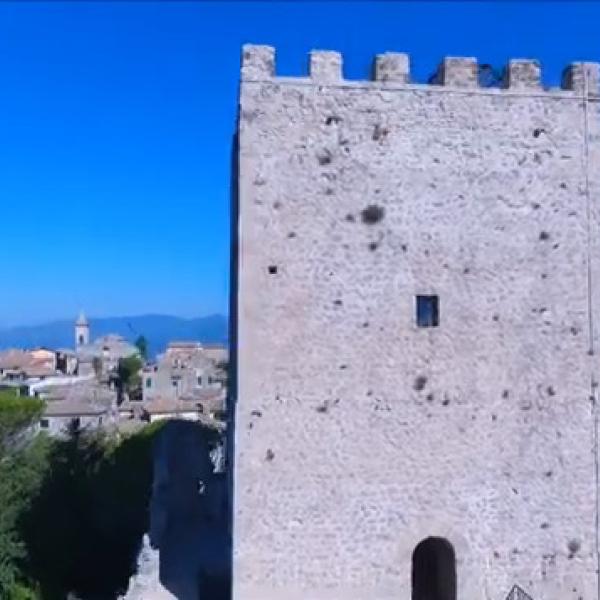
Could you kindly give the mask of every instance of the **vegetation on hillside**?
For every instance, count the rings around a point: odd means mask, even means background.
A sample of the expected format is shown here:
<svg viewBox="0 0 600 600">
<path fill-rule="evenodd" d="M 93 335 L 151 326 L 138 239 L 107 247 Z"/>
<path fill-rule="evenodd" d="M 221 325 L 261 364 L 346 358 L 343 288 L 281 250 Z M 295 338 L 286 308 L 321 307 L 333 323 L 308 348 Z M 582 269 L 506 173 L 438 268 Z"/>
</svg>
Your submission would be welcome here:
<svg viewBox="0 0 600 600">
<path fill-rule="evenodd" d="M 0 598 L 11 600 L 23 600 L 39 597 L 34 593 L 37 587 L 22 567 L 28 556 L 27 546 L 19 527 L 20 519 L 31 509 L 31 499 L 38 494 L 48 468 L 49 440 L 44 436 L 38 436 L 26 450 L 21 450 L 9 456 L 4 455 L 0 460 Z"/>
<path fill-rule="evenodd" d="M 44 435 L 30 436 L 16 449 L 8 450 L 8 441 L 23 435 L 42 409 L 42 403 L 32 398 L 21 398 L 3 393 L 0 399 L 0 439 L 7 443 L 0 453 L 0 598 L 8 600 L 64 600 L 70 592 L 87 600 L 110 600 L 125 590 L 134 566 L 142 535 L 148 528 L 152 473 L 152 445 L 162 423 L 152 424 L 135 434 L 119 439 L 96 434 L 74 434 L 66 439 L 51 439 Z"/>
<path fill-rule="evenodd" d="M 0 390 L 0 456 L 10 448 L 15 446 L 16 442 L 39 417 L 43 408 L 43 403 L 40 399 L 31 397 L 21 397 L 13 390 Z"/>
<path fill-rule="evenodd" d="M 148 357 L 148 343 L 146 339 L 142 334 L 136 339 L 135 344 L 140 354 L 141 358 L 145 361 Z"/>
<path fill-rule="evenodd" d="M 30 429 L 39 417 L 43 408 L 43 403 L 36 398 L 20 397 L 12 390 L 0 390 L 0 598 L 11 600 L 27 600 L 35 596 L 20 568 L 20 564 L 26 557 L 26 549 L 24 541 L 18 529 L 19 517 L 29 508 L 29 500 L 37 493 L 44 475 L 48 446 L 47 439 L 42 436 L 31 441 Z"/>
<path fill-rule="evenodd" d="M 141 378 L 140 374 L 143 364 L 140 358 L 136 354 L 125 358 L 120 359 L 118 365 L 117 370 L 120 394 L 126 394 L 134 399 L 138 399 L 141 394 Z"/>
</svg>

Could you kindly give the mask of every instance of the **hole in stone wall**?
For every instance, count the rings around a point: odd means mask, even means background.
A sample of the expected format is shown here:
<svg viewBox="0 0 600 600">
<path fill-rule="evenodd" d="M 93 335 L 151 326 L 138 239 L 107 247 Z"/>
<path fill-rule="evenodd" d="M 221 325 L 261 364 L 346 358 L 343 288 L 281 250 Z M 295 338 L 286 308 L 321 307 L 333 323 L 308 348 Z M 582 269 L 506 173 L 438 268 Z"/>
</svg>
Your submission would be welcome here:
<svg viewBox="0 0 600 600">
<path fill-rule="evenodd" d="M 382 220 L 384 216 L 384 208 L 374 204 L 368 206 L 361 211 L 361 217 L 363 222 L 367 224 L 374 224 Z"/>
<path fill-rule="evenodd" d="M 575 539 L 573 539 L 569 541 L 567 546 L 569 551 L 568 558 L 571 559 L 575 556 L 579 550 L 581 546 L 580 542 Z"/>
<path fill-rule="evenodd" d="M 325 123 L 325 124 L 329 126 L 332 125 L 336 125 L 342 121 L 342 118 L 336 115 L 331 115 L 326 118 Z"/>
<path fill-rule="evenodd" d="M 412 600 L 456 600 L 456 576 L 455 553 L 451 544 L 443 538 L 429 537 L 418 544 L 412 555 Z"/>
<path fill-rule="evenodd" d="M 413 384 L 413 388 L 417 391 L 422 391 L 425 387 L 427 382 L 427 378 L 423 375 L 418 375 L 420 376 L 417 376 Z"/>
<path fill-rule="evenodd" d="M 416 295 L 416 318 L 418 327 L 435 327 L 439 325 L 439 297 L 436 295 Z"/>
<path fill-rule="evenodd" d="M 331 152 L 327 149 L 323 150 L 317 154 L 317 158 L 319 165 L 324 166 L 330 164 L 332 161 L 332 156 Z"/>
<path fill-rule="evenodd" d="M 380 125 L 381 124 L 376 124 L 372 135 L 372 140 L 377 141 L 387 137 L 388 133 L 389 133 L 389 129 Z"/>
</svg>

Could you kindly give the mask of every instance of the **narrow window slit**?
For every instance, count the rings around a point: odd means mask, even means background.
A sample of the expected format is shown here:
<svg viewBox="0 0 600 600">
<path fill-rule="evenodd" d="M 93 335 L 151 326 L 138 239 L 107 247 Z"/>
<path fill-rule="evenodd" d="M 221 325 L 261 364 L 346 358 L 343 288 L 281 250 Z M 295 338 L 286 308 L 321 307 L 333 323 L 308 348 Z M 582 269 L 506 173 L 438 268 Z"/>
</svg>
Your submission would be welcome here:
<svg viewBox="0 0 600 600">
<path fill-rule="evenodd" d="M 437 327 L 439 324 L 439 297 L 436 295 L 417 295 L 416 300 L 416 318 L 418 327 Z"/>
</svg>

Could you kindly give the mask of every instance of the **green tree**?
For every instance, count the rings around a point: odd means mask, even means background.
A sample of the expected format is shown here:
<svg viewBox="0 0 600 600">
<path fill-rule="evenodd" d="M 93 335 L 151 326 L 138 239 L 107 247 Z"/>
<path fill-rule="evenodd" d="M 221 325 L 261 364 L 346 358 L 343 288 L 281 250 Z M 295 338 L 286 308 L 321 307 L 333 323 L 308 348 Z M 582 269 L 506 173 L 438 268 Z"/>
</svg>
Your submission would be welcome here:
<svg viewBox="0 0 600 600">
<path fill-rule="evenodd" d="M 33 600 L 37 596 L 21 568 L 22 562 L 27 558 L 26 546 L 18 527 L 20 520 L 29 509 L 31 500 L 40 489 L 48 464 L 49 440 L 44 436 L 33 437 L 31 427 L 40 417 L 43 407 L 43 402 L 36 398 L 18 396 L 12 391 L 0 391 L 0 597 L 9 600 Z"/>
<path fill-rule="evenodd" d="M 136 433 L 124 436 L 79 432 L 65 439 L 50 438 L 44 432 L 34 435 L 30 427 L 39 417 L 44 404 L 39 400 L 5 392 L 0 395 L 0 423 L 5 450 L 0 451 L 0 600 L 64 600 L 72 593 L 87 600 L 106 600 L 124 592 L 133 571 L 141 537 L 149 528 L 149 506 L 152 483 L 153 443 L 165 422 L 150 424 Z M 142 363 L 126 359 L 121 366 L 122 375 L 129 384 L 134 378 Z M 16 449 L 13 440 L 19 440 Z"/>
<path fill-rule="evenodd" d="M 140 374 L 143 364 L 139 357 L 137 355 L 133 355 L 119 360 L 117 371 L 119 382 L 119 389 L 121 393 L 126 393 L 131 396 L 137 396 L 141 391 L 141 378 Z"/>
<path fill-rule="evenodd" d="M 14 390 L 0 390 L 0 458 L 10 447 L 15 445 L 16 441 L 24 434 L 31 425 L 38 420 L 43 409 L 43 401 L 37 398 L 22 396 L 18 396 Z"/>
<path fill-rule="evenodd" d="M 105 600 L 124 593 L 133 570 L 142 535 L 149 529 L 149 506 L 152 488 L 153 443 L 164 424 L 159 422 L 147 426 L 138 432 L 119 439 L 98 434 L 84 433 L 54 442 L 50 458 L 51 468 L 47 470 L 44 482 L 20 523 L 26 551 L 25 569 L 31 580 L 39 582 L 43 600 L 64 600 L 69 591 L 86 600 Z"/>
<path fill-rule="evenodd" d="M 22 566 L 27 559 L 27 547 L 19 527 L 21 521 L 31 508 L 32 499 L 38 495 L 49 466 L 49 455 L 52 443 L 43 435 L 35 438 L 29 446 L 0 459 L 0 530 L 0 598 L 29 598 L 26 594 L 29 587 L 29 579 L 23 571 Z"/>
<path fill-rule="evenodd" d="M 141 335 L 135 340 L 135 345 L 139 352 L 142 359 L 147 360 L 148 356 L 148 345 L 145 336 Z"/>
</svg>

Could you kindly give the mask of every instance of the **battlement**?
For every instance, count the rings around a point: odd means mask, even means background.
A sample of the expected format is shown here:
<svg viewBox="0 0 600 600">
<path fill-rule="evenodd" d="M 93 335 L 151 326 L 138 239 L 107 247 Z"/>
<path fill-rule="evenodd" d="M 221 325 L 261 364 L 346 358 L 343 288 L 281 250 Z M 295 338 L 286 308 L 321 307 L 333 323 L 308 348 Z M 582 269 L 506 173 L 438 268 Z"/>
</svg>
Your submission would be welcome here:
<svg viewBox="0 0 600 600">
<path fill-rule="evenodd" d="M 372 80 L 359 82 L 345 80 L 343 76 L 343 59 L 341 53 L 330 51 L 311 51 L 309 63 L 309 77 L 298 78 L 280 77 L 276 75 L 275 48 L 268 46 L 247 44 L 243 46 L 241 75 L 243 81 L 295 80 L 322 85 L 356 84 L 395 87 L 407 85 L 425 87 L 444 87 L 456 89 L 474 90 L 483 89 L 479 83 L 479 66 L 476 58 L 468 57 L 445 57 L 440 64 L 430 84 L 411 84 L 410 67 L 410 59 L 407 54 L 389 52 L 375 56 Z M 579 95 L 600 96 L 600 63 L 578 62 L 570 64 L 563 70 L 560 88 L 545 90 L 541 82 L 542 69 L 539 61 L 527 59 L 513 59 L 506 65 L 504 79 L 499 89 L 517 92 L 574 92 Z"/>
<path fill-rule="evenodd" d="M 367 81 L 345 79 L 341 53 L 312 51 L 307 70 L 290 74 L 270 46 L 245 46 L 232 169 L 233 203 L 232 309 L 235 345 L 231 417 L 233 600 L 380 600 L 392 597 L 423 600 L 434 587 L 447 591 L 446 600 L 480 599 L 484 588 L 494 600 L 597 600 L 598 478 L 598 399 L 600 328 L 600 273 L 600 89 L 600 64 L 572 63 L 550 89 L 539 61 L 519 59 L 492 66 L 471 57 L 446 57 L 425 76 L 411 67 L 409 54 L 388 52 L 377 55 Z M 485 497 L 474 502 L 485 483 Z"/>
</svg>

